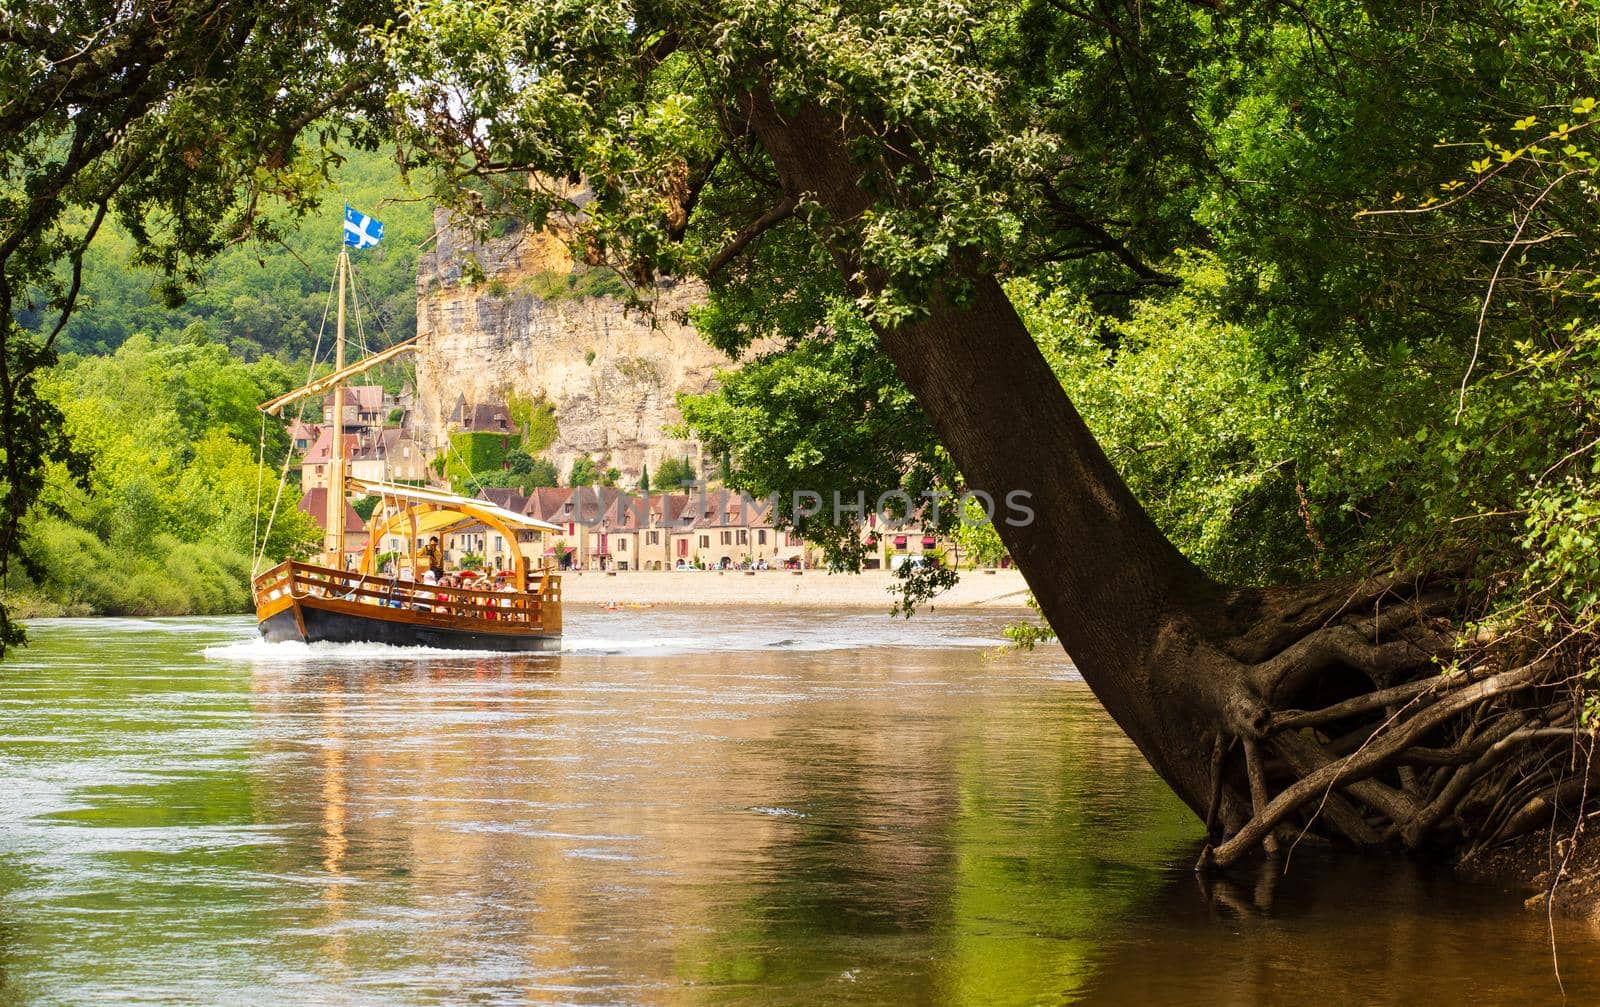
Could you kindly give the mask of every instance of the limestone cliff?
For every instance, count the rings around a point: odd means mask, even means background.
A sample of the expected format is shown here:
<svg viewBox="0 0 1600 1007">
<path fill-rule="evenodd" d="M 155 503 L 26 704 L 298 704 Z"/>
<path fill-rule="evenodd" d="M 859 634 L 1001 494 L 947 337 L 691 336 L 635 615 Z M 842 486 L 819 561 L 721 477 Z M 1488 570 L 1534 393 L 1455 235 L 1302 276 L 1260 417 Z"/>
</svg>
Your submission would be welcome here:
<svg viewBox="0 0 1600 1007">
<path fill-rule="evenodd" d="M 545 399 L 555 407 L 559 438 L 545 453 L 564 476 L 578 455 L 589 455 L 621 470 L 630 484 L 645 464 L 654 470 L 663 457 L 689 457 L 702 472 L 697 444 L 668 437 L 665 430 L 680 420 L 674 398 L 679 391 L 702 392 L 713 386 L 716 371 L 731 365 L 729 358 L 706 345 L 689 326 L 676 321 L 698 296 L 698 288 L 682 284 L 661 290 L 655 318 L 624 312 L 615 275 L 576 267 L 564 243 L 549 234 L 521 232 L 481 243 L 466 242 L 440 218 L 438 243 L 419 262 L 417 319 L 422 348 L 417 357 L 418 422 L 426 443 L 442 448 L 448 434 L 445 423 L 459 401 L 471 405 L 502 402 L 509 392 Z"/>
</svg>

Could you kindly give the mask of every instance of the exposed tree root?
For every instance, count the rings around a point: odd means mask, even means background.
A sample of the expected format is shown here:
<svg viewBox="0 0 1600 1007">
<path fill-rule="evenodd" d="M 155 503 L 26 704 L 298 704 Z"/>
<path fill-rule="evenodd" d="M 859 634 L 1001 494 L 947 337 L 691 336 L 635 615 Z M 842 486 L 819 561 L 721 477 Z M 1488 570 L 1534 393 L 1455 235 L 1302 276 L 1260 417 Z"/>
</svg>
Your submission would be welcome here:
<svg viewBox="0 0 1600 1007">
<path fill-rule="evenodd" d="M 1228 614 L 1249 628 L 1214 652 L 1198 646 L 1190 652 L 1211 664 L 1202 701 L 1214 703 L 1210 798 L 1206 824 L 1211 841 L 1196 866 L 1205 871 L 1224 869 L 1259 851 L 1275 855 L 1291 839 L 1309 833 L 1361 847 L 1388 846 L 1451 856 L 1476 853 L 1532 831 L 1578 820 L 1600 786 L 1600 766 L 1589 759 L 1596 738 L 1582 716 L 1583 646 L 1569 641 L 1537 653 L 1521 653 L 1499 641 L 1475 641 L 1463 648 L 1450 618 L 1458 612 L 1456 595 L 1440 577 L 1392 576 L 1259 595 L 1236 604 Z"/>
</svg>

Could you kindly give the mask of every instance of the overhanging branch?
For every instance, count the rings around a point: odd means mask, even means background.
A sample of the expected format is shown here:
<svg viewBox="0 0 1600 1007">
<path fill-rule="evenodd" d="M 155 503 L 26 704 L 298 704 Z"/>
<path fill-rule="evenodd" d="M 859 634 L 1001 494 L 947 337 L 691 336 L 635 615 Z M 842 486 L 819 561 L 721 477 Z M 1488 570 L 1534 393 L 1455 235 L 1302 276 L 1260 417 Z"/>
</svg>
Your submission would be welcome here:
<svg viewBox="0 0 1600 1007">
<path fill-rule="evenodd" d="M 708 278 L 714 276 L 731 261 L 742 253 L 750 244 L 767 231 L 793 216 L 798 204 L 796 197 L 786 195 L 781 201 L 739 232 L 710 259 L 706 272 Z"/>
</svg>

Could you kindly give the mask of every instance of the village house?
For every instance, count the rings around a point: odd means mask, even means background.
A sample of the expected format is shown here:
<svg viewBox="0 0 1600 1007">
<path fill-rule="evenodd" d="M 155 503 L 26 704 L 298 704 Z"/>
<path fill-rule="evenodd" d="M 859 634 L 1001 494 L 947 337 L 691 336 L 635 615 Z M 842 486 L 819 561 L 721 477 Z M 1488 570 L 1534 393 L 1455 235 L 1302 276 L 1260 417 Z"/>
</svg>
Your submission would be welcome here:
<svg viewBox="0 0 1600 1007">
<path fill-rule="evenodd" d="M 508 434 L 517 432 L 507 409 L 503 405 L 482 403 L 469 405 L 463 397 L 458 397 L 456 404 L 447 420 L 448 427 L 463 432 L 488 432 Z"/>
<path fill-rule="evenodd" d="M 901 527 L 887 526 L 877 529 L 877 554 L 869 562 L 880 568 L 894 570 L 907 562 L 921 563 L 928 562 L 943 566 L 954 565 L 957 549 L 953 540 L 925 533 L 919 525 L 912 523 Z"/>
<path fill-rule="evenodd" d="M 312 445 L 318 437 L 320 432 L 319 428 L 296 417 L 289 424 L 287 432 L 292 453 L 303 455 Z"/>
<path fill-rule="evenodd" d="M 615 553 L 628 549 L 625 541 L 620 550 L 616 548 L 618 541 L 617 535 L 623 531 L 615 525 L 615 514 L 618 503 L 625 495 L 618 487 L 576 487 L 571 491 L 568 514 L 579 540 L 579 547 L 573 566 L 578 569 L 608 570 L 617 568 Z"/>
<path fill-rule="evenodd" d="M 368 526 L 347 500 L 345 506 L 345 538 L 344 547 L 346 568 L 358 563 L 367 546 L 368 540 Z M 304 491 L 297 508 L 312 518 L 325 535 L 327 534 L 327 487 L 318 487 Z"/>
<path fill-rule="evenodd" d="M 774 527 L 766 500 L 748 500 L 726 489 L 703 494 L 630 494 L 613 487 L 540 487 L 525 496 L 513 489 L 493 488 L 480 490 L 479 497 L 506 509 L 558 525 L 562 531 L 545 536 L 520 531 L 514 543 L 481 524 L 462 525 L 440 537 L 447 565 L 459 566 L 465 556 L 481 557 L 485 568 L 504 569 L 512 565 L 513 548 L 533 564 L 549 562 L 570 570 L 611 571 L 670 570 L 695 566 L 732 568 L 764 562 L 768 567 L 813 566 L 817 555 L 804 541 Z M 400 552 L 410 547 L 402 535 L 386 535 L 378 550 Z M 372 519 L 375 527 L 381 519 L 381 512 Z"/>
<path fill-rule="evenodd" d="M 343 426 L 347 433 L 363 434 L 374 433 L 384 426 L 386 413 L 386 395 L 382 385 L 349 385 L 344 388 L 345 396 Z M 330 391 L 324 398 L 323 415 L 325 424 L 332 421 L 333 395 Z"/>
<path fill-rule="evenodd" d="M 675 563 L 672 541 L 673 526 L 682 523 L 684 512 L 690 508 L 690 495 L 657 493 L 644 498 L 648 516 L 646 523 L 640 530 L 637 551 L 637 570 L 660 570 L 671 569 Z"/>
<path fill-rule="evenodd" d="M 517 529 L 515 541 L 507 541 L 499 532 L 477 525 L 476 553 L 484 558 L 486 568 L 500 570 L 513 568 L 514 556 L 519 553 L 528 564 L 539 565 L 544 561 L 543 535 L 535 529 Z M 528 498 L 512 488 L 488 488 L 480 491 L 478 497 L 507 510 L 517 513 L 527 513 Z"/>
<path fill-rule="evenodd" d="M 420 445 L 402 427 L 382 427 L 374 436 L 362 438 L 357 450 L 348 456 L 351 477 L 372 481 L 424 483 L 429 475 L 426 457 Z"/>
<path fill-rule="evenodd" d="M 301 487 L 303 491 L 328 487 L 330 479 L 333 443 L 331 427 L 324 425 L 317 428 L 317 437 L 301 458 Z M 344 445 L 345 458 L 348 464 L 359 448 L 361 443 L 359 436 L 353 433 L 346 433 Z"/>
<path fill-rule="evenodd" d="M 521 512 L 528 516 L 560 526 L 563 532 L 553 535 L 546 544 L 547 558 L 564 568 L 569 568 L 575 564 L 582 538 L 573 510 L 572 489 L 557 487 L 537 487 L 528 497 Z"/>
<path fill-rule="evenodd" d="M 776 556 L 776 540 L 769 510 L 764 501 L 755 501 L 727 490 L 718 490 L 693 496 L 694 518 L 692 526 L 685 531 L 693 538 L 691 563 L 696 557 L 703 566 L 730 567 L 765 559 L 770 563 Z"/>
<path fill-rule="evenodd" d="M 602 537 L 601 547 L 609 553 L 610 567 L 620 571 L 648 569 L 646 562 L 646 536 L 655 533 L 655 552 L 664 555 L 665 549 L 659 545 L 661 528 L 652 528 L 652 503 L 660 498 L 645 495 L 619 493 L 606 511 L 599 533 Z"/>
</svg>

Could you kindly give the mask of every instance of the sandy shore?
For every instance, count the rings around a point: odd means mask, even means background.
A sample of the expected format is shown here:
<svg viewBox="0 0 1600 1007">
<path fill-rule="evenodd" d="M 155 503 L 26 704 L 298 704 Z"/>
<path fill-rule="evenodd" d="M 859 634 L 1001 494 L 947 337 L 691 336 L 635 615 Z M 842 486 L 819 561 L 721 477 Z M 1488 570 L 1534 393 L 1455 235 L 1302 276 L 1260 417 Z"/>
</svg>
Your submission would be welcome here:
<svg viewBox="0 0 1600 1007">
<path fill-rule="evenodd" d="M 814 569 L 798 574 L 789 571 L 727 572 L 697 571 L 626 572 L 568 571 L 562 575 L 563 602 L 574 605 L 611 603 L 664 605 L 767 606 L 886 609 L 892 604 L 888 589 L 898 578 L 886 571 L 869 571 L 858 574 L 832 574 Z M 1022 607 L 1028 592 L 1022 576 L 1015 569 L 992 572 L 964 571 L 959 585 L 933 602 L 935 607 Z"/>
</svg>

